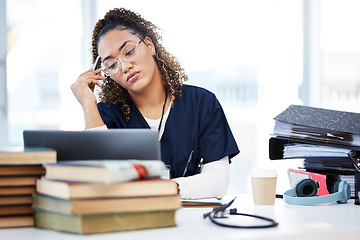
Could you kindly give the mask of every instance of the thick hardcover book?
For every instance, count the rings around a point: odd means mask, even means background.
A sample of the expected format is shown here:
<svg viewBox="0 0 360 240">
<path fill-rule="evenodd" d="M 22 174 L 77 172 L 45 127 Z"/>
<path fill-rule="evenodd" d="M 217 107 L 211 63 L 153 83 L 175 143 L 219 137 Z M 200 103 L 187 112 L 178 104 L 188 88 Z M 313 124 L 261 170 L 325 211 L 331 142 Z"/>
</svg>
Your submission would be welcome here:
<svg viewBox="0 0 360 240">
<path fill-rule="evenodd" d="M 45 177 L 49 179 L 70 181 L 91 182 L 106 183 L 119 182 L 123 182 L 132 180 L 162 176 L 165 170 L 165 164 L 160 160 L 89 160 L 87 161 L 62 161 L 55 164 L 48 164 L 44 165 L 46 169 Z"/>
<path fill-rule="evenodd" d="M 25 205 L 16 205 L 4 206 L 0 206 L 0 216 L 7 215 L 17 215 L 32 214 L 33 212 L 33 210 L 31 204 L 27 204 Z"/>
<path fill-rule="evenodd" d="M 0 165 L 0 176 L 37 176 L 44 175 L 45 173 L 45 168 L 41 165 Z"/>
<path fill-rule="evenodd" d="M 26 195 L 29 194 L 33 194 L 35 191 L 35 186 L 16 186 L 14 187 L 0 187 L 0 197 L 5 196 Z"/>
<path fill-rule="evenodd" d="M 11 177 L 5 176 L 7 177 L 0 177 L 0 187 L 21 186 L 35 186 L 36 182 L 36 179 L 40 178 L 37 176 L 21 176 Z"/>
<path fill-rule="evenodd" d="M 157 228 L 171 227 L 176 226 L 175 219 L 175 210 L 142 212 L 124 213 L 107 214 L 81 215 L 62 214 L 38 210 L 35 210 L 35 227 L 40 228 L 82 234 L 91 234 L 124 231 Z"/>
<path fill-rule="evenodd" d="M 150 196 L 173 195 L 177 195 L 177 185 L 175 181 L 162 179 L 158 178 L 154 179 L 138 180 L 125 182 L 121 182 L 105 184 L 72 182 L 51 180 L 44 178 L 37 180 L 36 188 L 37 192 L 46 195 L 64 199 L 73 199 L 96 198 L 119 197 L 139 197 Z"/>
<path fill-rule="evenodd" d="M 177 209 L 181 207 L 181 200 L 179 195 L 147 197 L 125 198 L 101 198 L 91 199 L 69 200 L 60 199 L 39 194 L 34 194 L 33 199 L 33 208 L 53 212 L 68 214 L 88 214 L 111 213 L 140 212 L 149 211 L 172 210 Z"/>
<path fill-rule="evenodd" d="M 0 165 L 30 165 L 48 163 L 55 163 L 57 159 L 56 156 L 56 152 L 54 149 L 46 148 L 33 148 L 13 147 L 0 147 Z"/>
<path fill-rule="evenodd" d="M 0 196 L 0 206 L 11 205 L 18 205 L 31 204 L 32 202 L 32 196 L 30 195 L 20 195 L 18 196 Z"/>
<path fill-rule="evenodd" d="M 6 228 L 25 227 L 33 227 L 34 225 L 34 219 L 33 214 L 29 215 L 21 215 L 15 216 L 17 215 L 11 216 L 0 216 L 0 228 Z"/>
</svg>

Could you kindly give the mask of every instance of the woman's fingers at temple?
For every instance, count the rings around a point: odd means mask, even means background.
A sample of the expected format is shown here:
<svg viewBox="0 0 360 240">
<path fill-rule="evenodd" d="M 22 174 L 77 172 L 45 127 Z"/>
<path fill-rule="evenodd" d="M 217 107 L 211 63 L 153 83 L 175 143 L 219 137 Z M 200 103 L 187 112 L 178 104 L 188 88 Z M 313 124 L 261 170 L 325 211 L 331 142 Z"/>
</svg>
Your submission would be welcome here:
<svg viewBox="0 0 360 240">
<path fill-rule="evenodd" d="M 98 74 L 102 72 L 102 69 L 100 68 L 98 69 L 97 69 L 94 71 L 92 71 L 96 74 Z"/>
<path fill-rule="evenodd" d="M 84 108 L 90 104 L 88 103 L 92 104 L 96 103 L 96 98 L 93 92 L 94 92 L 95 85 L 96 86 L 102 87 L 103 86 L 101 82 L 102 81 L 106 80 L 106 77 L 99 75 L 101 73 L 101 69 L 98 69 L 94 71 L 91 70 L 93 69 L 89 69 L 78 76 L 77 80 L 71 85 L 71 89 L 73 93 L 79 102 Z"/>
<path fill-rule="evenodd" d="M 100 87 L 103 85 L 98 81 L 101 80 L 103 81 L 106 80 L 106 77 L 99 75 L 96 74 L 99 73 L 97 70 L 95 71 L 88 71 L 84 73 L 79 76 L 78 81 L 83 82 L 87 85 L 91 84 L 95 84 Z"/>
</svg>

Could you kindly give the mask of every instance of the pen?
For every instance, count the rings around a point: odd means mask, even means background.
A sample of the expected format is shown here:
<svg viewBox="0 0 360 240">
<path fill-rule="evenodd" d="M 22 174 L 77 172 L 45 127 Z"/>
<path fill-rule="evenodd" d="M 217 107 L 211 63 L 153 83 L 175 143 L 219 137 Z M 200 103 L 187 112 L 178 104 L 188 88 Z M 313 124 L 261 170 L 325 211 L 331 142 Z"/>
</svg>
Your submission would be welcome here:
<svg viewBox="0 0 360 240">
<path fill-rule="evenodd" d="M 97 57 L 93 66 L 93 67 L 92 71 L 95 71 L 97 66 L 100 59 L 100 56 L 97 56 Z M 91 83 L 87 86 L 89 86 L 90 89 L 91 87 Z"/>
<path fill-rule="evenodd" d="M 97 56 L 97 57 L 94 64 L 92 71 L 95 71 L 97 66 L 100 59 L 100 56 Z"/>
<path fill-rule="evenodd" d="M 191 161 L 194 150 L 192 150 L 187 161 L 183 174 L 183 178 L 184 177 L 187 171 L 189 164 Z"/>
<path fill-rule="evenodd" d="M 199 162 L 198 167 L 196 173 L 201 173 L 203 165 L 203 158 L 201 158 Z"/>
</svg>

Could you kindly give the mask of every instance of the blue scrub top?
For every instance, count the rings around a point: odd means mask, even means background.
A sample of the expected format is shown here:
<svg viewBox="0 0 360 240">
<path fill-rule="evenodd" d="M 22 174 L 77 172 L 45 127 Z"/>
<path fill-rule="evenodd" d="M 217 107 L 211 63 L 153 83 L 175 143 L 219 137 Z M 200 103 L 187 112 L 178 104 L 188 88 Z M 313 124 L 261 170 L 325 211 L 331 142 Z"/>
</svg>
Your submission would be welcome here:
<svg viewBox="0 0 360 240">
<path fill-rule="evenodd" d="M 240 153 L 227 121 L 223 110 L 215 95 L 207 90 L 199 87 L 184 84 L 182 87 L 182 95 L 175 100 L 169 114 L 161 140 L 161 152 L 162 160 L 165 164 L 170 166 L 170 176 L 174 178 L 183 176 L 190 154 L 191 158 L 185 176 L 190 176 L 197 173 L 198 165 L 202 157 L 204 164 L 221 159 L 228 155 L 230 159 Z M 120 105 L 98 103 L 98 108 L 101 116 L 108 128 L 150 128 L 140 112 L 133 103 L 130 106 L 130 118 L 127 123 L 123 116 Z"/>
</svg>

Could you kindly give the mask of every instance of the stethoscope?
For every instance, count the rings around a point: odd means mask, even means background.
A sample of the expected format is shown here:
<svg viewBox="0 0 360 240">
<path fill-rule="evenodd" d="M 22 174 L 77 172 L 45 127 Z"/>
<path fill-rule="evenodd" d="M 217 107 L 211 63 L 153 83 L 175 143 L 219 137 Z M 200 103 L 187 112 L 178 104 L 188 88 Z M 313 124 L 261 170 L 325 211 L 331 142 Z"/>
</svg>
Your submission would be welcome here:
<svg viewBox="0 0 360 240">
<path fill-rule="evenodd" d="M 267 228 L 274 227 L 278 226 L 278 222 L 270 218 L 265 217 L 257 215 L 241 213 L 238 213 L 236 208 L 230 209 L 229 214 L 232 215 L 238 215 L 259 219 L 260 219 L 269 223 L 268 224 L 260 225 L 236 225 L 228 224 L 217 221 L 217 219 L 222 219 L 227 218 L 225 215 L 225 210 L 234 202 L 236 198 L 232 199 L 229 203 L 221 205 L 220 207 L 215 208 L 210 212 L 204 214 L 203 217 L 205 220 L 207 217 L 211 220 L 210 221 L 217 225 L 225 227 L 238 228 Z"/>
</svg>

